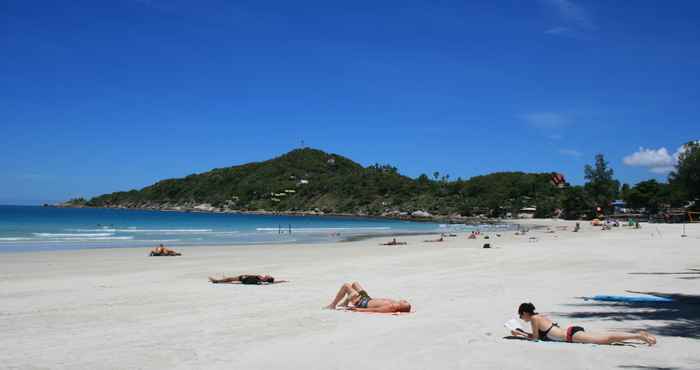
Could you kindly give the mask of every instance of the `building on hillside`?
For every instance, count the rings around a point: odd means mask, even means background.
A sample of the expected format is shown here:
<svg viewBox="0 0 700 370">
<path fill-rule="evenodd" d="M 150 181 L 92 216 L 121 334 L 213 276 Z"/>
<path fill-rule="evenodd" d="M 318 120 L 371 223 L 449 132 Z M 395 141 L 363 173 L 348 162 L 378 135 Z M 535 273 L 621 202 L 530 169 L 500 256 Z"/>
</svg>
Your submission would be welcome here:
<svg viewBox="0 0 700 370">
<path fill-rule="evenodd" d="M 535 212 L 536 214 L 537 208 L 535 207 L 523 207 L 525 208 L 521 208 L 518 212 L 518 218 L 534 218 Z"/>
</svg>

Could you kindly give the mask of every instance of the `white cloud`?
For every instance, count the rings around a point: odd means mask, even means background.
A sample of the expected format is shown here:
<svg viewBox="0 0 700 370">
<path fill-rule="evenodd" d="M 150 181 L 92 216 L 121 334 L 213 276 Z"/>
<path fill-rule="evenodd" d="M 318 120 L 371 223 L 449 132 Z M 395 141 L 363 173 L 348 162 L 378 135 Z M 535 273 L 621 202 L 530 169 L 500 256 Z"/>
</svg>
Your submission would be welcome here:
<svg viewBox="0 0 700 370">
<path fill-rule="evenodd" d="M 531 125 L 531 126 L 543 129 L 557 129 L 568 125 L 572 122 L 564 115 L 552 112 L 538 112 L 536 113 L 530 113 L 521 115 L 520 118 L 523 119 Z"/>
<path fill-rule="evenodd" d="M 546 34 L 555 35 L 573 35 L 596 30 L 597 27 L 588 11 L 583 7 L 572 0 L 540 0 L 544 5 L 552 9 L 556 12 L 557 16 L 562 24 L 555 27 L 548 28 L 545 32 Z"/>
<path fill-rule="evenodd" d="M 627 165 L 631 166 L 652 167 L 657 167 L 672 166 L 674 163 L 674 159 L 665 147 L 657 149 L 649 149 L 641 148 L 636 152 L 623 158 L 623 162 Z"/>
<path fill-rule="evenodd" d="M 678 161 L 679 156 L 687 149 L 685 145 L 682 145 L 672 154 L 664 147 L 657 149 L 646 148 L 640 147 L 639 150 L 623 158 L 623 163 L 626 165 L 636 167 L 646 167 L 650 172 L 658 174 L 667 174 L 673 170 Z"/>
<path fill-rule="evenodd" d="M 649 168 L 650 172 L 657 174 L 665 175 L 671 173 L 669 172 L 673 171 L 675 167 L 673 166 L 664 166 L 662 167 L 653 167 Z"/>
<path fill-rule="evenodd" d="M 572 149 L 560 149 L 559 152 L 560 154 L 573 157 L 575 158 L 579 158 L 582 157 L 583 154 L 579 151 Z"/>
</svg>

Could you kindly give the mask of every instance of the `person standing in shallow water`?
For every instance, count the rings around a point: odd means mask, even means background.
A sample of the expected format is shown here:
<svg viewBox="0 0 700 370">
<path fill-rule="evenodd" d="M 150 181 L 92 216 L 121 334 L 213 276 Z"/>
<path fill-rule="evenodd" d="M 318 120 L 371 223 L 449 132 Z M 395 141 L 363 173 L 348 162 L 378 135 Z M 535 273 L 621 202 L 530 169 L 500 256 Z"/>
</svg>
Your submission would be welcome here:
<svg viewBox="0 0 700 370">
<path fill-rule="evenodd" d="M 535 310 L 535 306 L 531 303 L 523 303 L 518 307 L 518 312 L 520 319 L 531 324 L 532 334 L 518 334 L 518 336 L 522 336 L 532 340 L 551 341 L 559 341 L 573 343 L 583 343 L 607 345 L 616 343 L 620 343 L 631 340 L 637 340 L 642 341 L 651 346 L 656 344 L 656 338 L 645 331 L 641 331 L 637 333 L 615 332 L 599 333 L 585 332 L 584 328 L 577 326 L 570 326 L 565 330 L 560 328 L 558 324 L 539 314 Z"/>
</svg>

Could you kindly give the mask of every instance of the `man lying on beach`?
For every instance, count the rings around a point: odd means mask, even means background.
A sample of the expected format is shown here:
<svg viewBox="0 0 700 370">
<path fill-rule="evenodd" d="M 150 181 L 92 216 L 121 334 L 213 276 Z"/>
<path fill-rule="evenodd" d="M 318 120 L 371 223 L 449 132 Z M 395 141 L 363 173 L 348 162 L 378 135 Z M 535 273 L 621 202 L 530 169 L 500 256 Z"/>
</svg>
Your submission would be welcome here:
<svg viewBox="0 0 700 370">
<path fill-rule="evenodd" d="M 392 241 L 385 243 L 380 244 L 380 245 L 389 246 L 408 245 L 407 244 L 406 242 L 398 242 L 395 237 Z"/>
<path fill-rule="evenodd" d="M 404 300 L 396 300 L 384 298 L 371 298 L 361 285 L 357 282 L 351 283 L 346 283 L 342 285 L 335 298 L 325 309 L 336 309 L 337 306 L 346 307 L 351 303 L 352 307 L 348 308 L 353 311 L 364 312 L 386 313 L 405 312 L 411 312 L 411 307 L 410 303 Z"/>
<path fill-rule="evenodd" d="M 532 340 L 551 341 L 556 341 L 572 343 L 585 343 L 602 345 L 620 343 L 630 340 L 637 340 L 642 341 L 651 346 L 656 344 L 656 338 L 645 331 L 641 331 L 637 333 L 616 332 L 602 333 L 598 333 L 586 332 L 581 326 L 570 326 L 566 329 L 560 328 L 558 324 L 539 314 L 535 310 L 535 306 L 531 303 L 523 303 L 518 307 L 518 312 L 520 319 L 531 324 L 532 330 L 532 334 L 518 331 L 511 331 L 513 335 Z"/>
<path fill-rule="evenodd" d="M 285 280 L 275 280 L 275 278 L 269 275 L 242 275 L 231 277 L 223 277 L 220 279 L 209 277 L 209 282 L 216 284 L 222 283 L 233 284 L 256 285 L 263 285 L 288 282 Z"/>
<path fill-rule="evenodd" d="M 154 249 L 150 252 L 150 256 L 181 256 L 181 253 L 175 252 L 174 250 L 167 248 L 162 244 L 159 245 L 159 246 Z"/>
</svg>

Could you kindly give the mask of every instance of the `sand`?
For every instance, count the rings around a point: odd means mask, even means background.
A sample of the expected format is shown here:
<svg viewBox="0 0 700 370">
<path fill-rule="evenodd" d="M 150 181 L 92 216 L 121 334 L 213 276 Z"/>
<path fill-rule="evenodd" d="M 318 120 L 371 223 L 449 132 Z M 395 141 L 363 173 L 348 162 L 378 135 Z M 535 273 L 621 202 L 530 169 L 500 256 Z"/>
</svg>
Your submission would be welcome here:
<svg viewBox="0 0 700 370">
<path fill-rule="evenodd" d="M 625 290 L 652 291 L 700 296 L 699 274 L 687 269 L 700 268 L 700 224 L 687 227 L 688 238 L 680 238 L 680 225 L 644 225 L 640 231 L 625 228 L 603 231 L 585 224 L 581 233 L 532 231 L 526 237 L 507 232 L 501 238 L 491 234 L 492 249 L 481 249 L 484 240 L 468 240 L 464 234 L 443 243 L 421 243 L 425 236 L 404 237 L 409 246 L 384 248 L 376 239 L 324 245 L 268 245 L 181 248 L 184 257 L 147 257 L 145 249 L 114 249 L 0 254 L 0 368 L 143 369 L 502 369 L 700 368 L 698 308 L 661 314 L 647 307 L 637 312 L 622 305 L 599 305 L 576 298 L 601 294 L 625 294 Z M 507 340 L 503 323 L 514 316 L 519 303 L 529 301 L 563 325 L 578 324 L 589 330 L 633 330 L 645 328 L 658 335 L 658 346 L 604 346 Z M 402 317 L 322 310 L 343 282 L 359 280 L 374 297 L 406 298 L 413 304 L 414 313 Z M 207 275 L 269 273 L 292 282 L 269 286 L 214 285 L 207 282 Z M 563 221 L 532 220 L 532 224 L 573 225 Z M 677 275 L 634 274 L 650 272 L 685 273 Z"/>
</svg>

